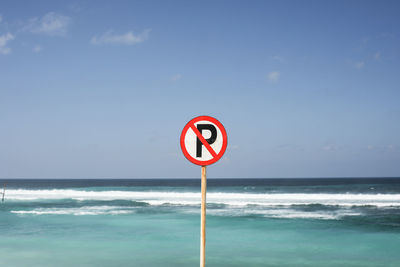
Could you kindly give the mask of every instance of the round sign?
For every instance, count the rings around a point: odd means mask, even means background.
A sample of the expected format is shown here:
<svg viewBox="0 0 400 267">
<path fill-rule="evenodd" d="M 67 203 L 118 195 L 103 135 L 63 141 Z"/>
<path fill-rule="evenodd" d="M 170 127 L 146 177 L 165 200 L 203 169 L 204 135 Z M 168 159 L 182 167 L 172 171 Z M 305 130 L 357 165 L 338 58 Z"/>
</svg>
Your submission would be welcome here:
<svg viewBox="0 0 400 267">
<path fill-rule="evenodd" d="M 204 166 L 212 164 L 219 160 L 225 152 L 227 145 L 227 135 L 224 127 L 217 119 L 207 116 L 200 116 L 189 121 L 183 129 L 181 134 L 180 141 L 181 148 L 186 158 L 193 163 L 199 165 Z"/>
</svg>

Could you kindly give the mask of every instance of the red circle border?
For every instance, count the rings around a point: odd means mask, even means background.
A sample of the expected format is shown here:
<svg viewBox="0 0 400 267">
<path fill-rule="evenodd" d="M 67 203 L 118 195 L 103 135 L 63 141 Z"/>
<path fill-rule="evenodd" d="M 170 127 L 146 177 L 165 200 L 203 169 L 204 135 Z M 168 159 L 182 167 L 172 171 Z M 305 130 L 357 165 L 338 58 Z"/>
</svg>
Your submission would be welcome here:
<svg viewBox="0 0 400 267">
<path fill-rule="evenodd" d="M 227 134 L 225 129 L 223 125 L 216 119 L 212 117 L 208 116 L 198 116 L 189 121 L 185 126 L 182 131 L 180 139 L 180 145 L 183 153 L 186 158 L 191 162 L 197 165 L 203 166 L 210 165 L 216 162 L 222 157 L 226 150 L 228 141 L 227 138 Z M 187 150 L 184 143 L 185 136 L 190 127 L 190 125 L 203 120 L 209 121 L 213 123 L 218 127 L 222 134 L 223 138 L 223 142 L 222 147 L 220 151 L 217 155 L 217 156 L 210 160 L 206 161 L 201 161 L 197 160 L 191 156 L 190 155 Z"/>
</svg>

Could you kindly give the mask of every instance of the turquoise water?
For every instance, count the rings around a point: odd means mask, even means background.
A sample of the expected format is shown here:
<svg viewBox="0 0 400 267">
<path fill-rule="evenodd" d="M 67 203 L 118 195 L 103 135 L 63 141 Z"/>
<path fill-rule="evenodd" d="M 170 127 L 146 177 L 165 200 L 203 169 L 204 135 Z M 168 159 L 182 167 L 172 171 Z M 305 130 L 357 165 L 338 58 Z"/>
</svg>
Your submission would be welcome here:
<svg viewBox="0 0 400 267">
<path fill-rule="evenodd" d="M 200 206 L 200 188 L 192 185 L 165 185 L 125 186 L 111 185 L 79 186 L 72 181 L 61 186 L 47 185 L 37 186 L 16 184 L 7 188 L 5 201 L 0 207 L 0 266 L 197 266 L 199 262 Z M 391 184 L 375 184 L 311 185 L 292 186 L 284 185 L 270 185 L 267 180 L 261 184 L 244 184 L 213 187 L 211 182 L 208 193 L 206 258 L 207 266 L 400 266 L 400 197 L 399 184 L 395 181 Z"/>
</svg>

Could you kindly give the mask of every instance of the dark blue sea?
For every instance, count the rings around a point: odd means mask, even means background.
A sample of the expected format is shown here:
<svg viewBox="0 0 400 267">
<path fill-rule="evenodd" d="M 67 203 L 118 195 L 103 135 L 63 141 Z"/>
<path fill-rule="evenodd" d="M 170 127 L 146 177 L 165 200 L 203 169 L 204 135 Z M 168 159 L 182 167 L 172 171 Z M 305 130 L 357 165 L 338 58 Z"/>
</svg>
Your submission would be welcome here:
<svg viewBox="0 0 400 267">
<path fill-rule="evenodd" d="M 0 184 L 1 194 L 6 183 L 4 202 L 0 203 L 0 266 L 55 266 L 59 267 L 84 266 L 198 266 L 200 243 L 200 179 L 1 179 Z M 400 178 L 326 178 L 322 179 L 209 179 L 207 191 L 207 226 L 206 259 L 208 266 L 400 266 Z"/>
</svg>

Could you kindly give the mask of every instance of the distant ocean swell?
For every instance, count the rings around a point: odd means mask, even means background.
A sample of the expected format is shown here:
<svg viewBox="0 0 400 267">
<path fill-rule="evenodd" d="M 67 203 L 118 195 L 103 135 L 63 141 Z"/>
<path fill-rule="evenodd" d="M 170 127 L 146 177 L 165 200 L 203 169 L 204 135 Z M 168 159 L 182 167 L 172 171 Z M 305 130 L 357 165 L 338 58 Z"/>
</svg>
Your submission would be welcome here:
<svg viewBox="0 0 400 267">
<path fill-rule="evenodd" d="M 400 209 L 400 194 L 370 194 L 349 193 L 345 194 L 325 193 L 243 193 L 221 192 L 209 192 L 207 196 L 208 214 L 215 216 L 259 216 L 271 218 L 283 218 L 290 219 L 295 218 L 335 220 L 351 216 L 380 215 L 385 214 L 385 210 L 390 210 L 392 215 L 397 214 Z M 67 189 L 39 190 L 10 189 L 6 193 L 6 207 L 12 214 L 25 215 L 115 215 L 132 214 L 140 212 L 163 212 L 198 213 L 198 208 L 200 204 L 200 192 L 135 191 L 105 190 L 100 191 Z"/>
</svg>

